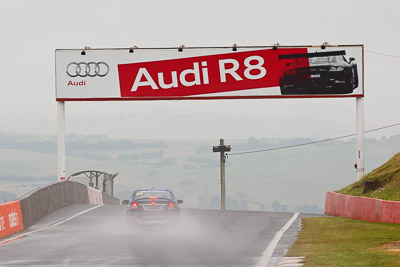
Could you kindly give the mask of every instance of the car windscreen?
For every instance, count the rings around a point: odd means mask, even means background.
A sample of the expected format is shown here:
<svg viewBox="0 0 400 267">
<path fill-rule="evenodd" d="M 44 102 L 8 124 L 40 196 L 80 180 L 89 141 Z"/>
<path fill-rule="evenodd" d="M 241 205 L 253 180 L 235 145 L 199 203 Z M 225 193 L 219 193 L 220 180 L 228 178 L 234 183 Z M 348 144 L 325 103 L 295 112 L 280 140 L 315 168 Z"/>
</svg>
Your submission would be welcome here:
<svg viewBox="0 0 400 267">
<path fill-rule="evenodd" d="M 343 56 L 339 55 L 340 56 L 329 56 L 317 57 L 313 57 L 309 58 L 309 61 L 310 65 L 328 65 L 334 63 L 346 63 L 346 62 Z"/>
<path fill-rule="evenodd" d="M 171 196 L 170 192 L 166 191 L 137 191 L 134 197 L 134 200 L 150 198 L 155 198 L 168 199 L 172 199 Z"/>
</svg>

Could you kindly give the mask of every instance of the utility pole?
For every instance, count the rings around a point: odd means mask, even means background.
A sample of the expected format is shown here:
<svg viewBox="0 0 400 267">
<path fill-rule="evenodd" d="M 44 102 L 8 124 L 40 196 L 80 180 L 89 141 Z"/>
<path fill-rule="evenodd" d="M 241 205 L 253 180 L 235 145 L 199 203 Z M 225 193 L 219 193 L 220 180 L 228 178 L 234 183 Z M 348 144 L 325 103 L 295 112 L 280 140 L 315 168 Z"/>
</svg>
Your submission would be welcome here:
<svg viewBox="0 0 400 267">
<path fill-rule="evenodd" d="M 231 151 L 231 147 L 229 145 L 227 146 L 224 145 L 224 139 L 220 139 L 220 145 L 218 146 L 213 146 L 213 152 L 220 152 L 220 163 L 221 183 L 221 210 L 225 210 L 226 208 L 226 199 L 225 180 L 225 163 L 226 161 L 225 156 L 225 152 L 227 152 Z"/>
</svg>

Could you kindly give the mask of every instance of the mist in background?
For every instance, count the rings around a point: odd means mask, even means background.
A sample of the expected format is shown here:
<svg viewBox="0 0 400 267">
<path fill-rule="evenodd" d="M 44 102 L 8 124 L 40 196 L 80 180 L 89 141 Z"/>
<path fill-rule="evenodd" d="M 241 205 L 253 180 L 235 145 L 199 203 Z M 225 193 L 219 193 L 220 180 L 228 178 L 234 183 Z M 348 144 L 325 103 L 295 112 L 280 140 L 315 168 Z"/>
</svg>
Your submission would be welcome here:
<svg viewBox="0 0 400 267">
<path fill-rule="evenodd" d="M 365 4 L 365 1 L 336 1 L 334 6 L 328 2 L 314 1 L 288 1 L 282 2 L 250 1 L 205 1 L 190 3 L 180 0 L 166 1 L 53 1 L 47 0 L 31 1 L 27 0 L 17 1 L 1 0 L 2 8 L 0 12 L 1 59 L 0 70 L 0 123 L 2 131 L 35 134 L 56 134 L 55 67 L 55 49 L 82 48 L 87 45 L 93 48 L 150 47 L 206 46 L 257 45 L 319 45 L 325 42 L 332 44 L 365 44 L 365 130 L 371 129 L 398 122 L 400 112 L 397 101 L 400 97 L 397 80 L 398 50 L 394 44 L 399 43 L 400 3 L 394 0 Z M 215 101 L 71 102 L 66 103 L 66 133 L 89 134 L 104 134 L 110 137 L 186 140 L 213 139 L 246 139 L 252 136 L 259 138 L 331 137 L 355 132 L 355 99 L 344 99 L 219 100 Z M 384 133 L 379 133 L 376 137 L 395 135 L 399 129 L 389 129 Z"/>
<path fill-rule="evenodd" d="M 230 145 L 232 150 L 228 155 L 226 166 L 226 205 L 228 210 L 243 210 L 318 213 L 323 213 L 326 192 L 339 189 L 356 181 L 355 165 L 355 138 L 342 139 L 297 147 L 289 147 L 317 141 L 311 138 L 259 138 L 251 137 L 247 139 L 225 139 L 225 144 Z M 182 140 L 178 141 L 164 140 L 110 138 L 104 135 L 85 135 L 67 134 L 66 153 L 67 176 L 86 170 L 98 170 L 112 174 L 119 173 L 114 180 L 114 195 L 121 199 L 129 199 L 134 189 L 165 188 L 172 189 L 178 199 L 184 199 L 184 208 L 220 209 L 220 178 L 219 153 L 212 153 L 212 146 L 219 144 L 219 140 Z M 0 204 L 4 199 L 9 201 L 34 189 L 57 181 L 57 151 L 56 136 L 20 135 L 0 133 Z M 400 151 L 400 135 L 379 138 L 367 138 L 365 142 L 365 155 L 366 174 L 378 167 Z M 84 175 L 71 177 L 71 181 L 89 184 L 89 179 Z M 262 152 L 252 152 L 277 148 L 281 149 Z M 102 180 L 99 178 L 99 189 L 102 190 Z M 234 154 L 241 152 L 250 152 L 246 154 Z"/>
</svg>

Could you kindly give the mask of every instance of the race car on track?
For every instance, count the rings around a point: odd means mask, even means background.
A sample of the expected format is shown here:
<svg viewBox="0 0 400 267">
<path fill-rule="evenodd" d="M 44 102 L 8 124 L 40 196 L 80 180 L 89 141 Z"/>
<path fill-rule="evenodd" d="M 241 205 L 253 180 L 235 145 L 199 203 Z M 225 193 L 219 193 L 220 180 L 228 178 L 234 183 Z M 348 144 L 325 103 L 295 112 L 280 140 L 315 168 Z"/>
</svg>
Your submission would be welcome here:
<svg viewBox="0 0 400 267">
<path fill-rule="evenodd" d="M 142 223 L 149 222 L 162 222 L 173 221 L 179 218 L 180 213 L 180 209 L 179 204 L 184 202 L 181 200 L 177 200 L 171 190 L 165 189 L 146 189 L 144 190 L 138 190 L 134 191 L 130 199 L 131 200 L 124 200 L 123 203 L 128 205 L 126 212 L 127 219 L 133 219 L 134 222 Z"/>
<path fill-rule="evenodd" d="M 279 55 L 279 60 L 282 60 L 284 64 L 283 72 L 279 80 L 280 89 L 282 95 L 315 94 L 347 94 L 352 93 L 354 89 L 358 87 L 358 78 L 357 65 L 354 58 L 350 57 L 348 61 L 345 57 L 346 53 L 345 49 L 340 51 L 316 52 L 312 53 Z"/>
</svg>

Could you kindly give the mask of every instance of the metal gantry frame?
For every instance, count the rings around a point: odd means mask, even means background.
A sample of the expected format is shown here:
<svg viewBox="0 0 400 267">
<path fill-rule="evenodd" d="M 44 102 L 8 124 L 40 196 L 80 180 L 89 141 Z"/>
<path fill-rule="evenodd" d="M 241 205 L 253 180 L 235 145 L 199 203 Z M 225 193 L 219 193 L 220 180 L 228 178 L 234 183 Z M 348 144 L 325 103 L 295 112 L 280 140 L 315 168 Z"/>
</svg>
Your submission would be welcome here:
<svg viewBox="0 0 400 267">
<path fill-rule="evenodd" d="M 101 171 L 93 170 L 84 170 L 86 171 L 81 171 L 70 175 L 66 180 L 70 180 L 72 177 L 76 177 L 82 175 L 82 174 L 86 176 L 89 180 L 89 184 L 87 184 L 91 187 L 93 187 L 96 189 L 100 189 L 99 184 L 99 177 L 101 180 L 101 176 L 103 176 L 102 185 L 102 191 L 109 194 L 113 197 L 114 191 L 114 180 L 118 173 L 113 174 L 109 174 L 105 172 Z M 93 179 L 95 179 L 95 183 L 94 185 Z M 107 186 L 109 183 L 110 187 Z"/>
</svg>

